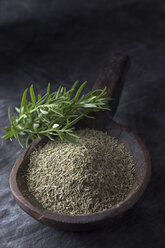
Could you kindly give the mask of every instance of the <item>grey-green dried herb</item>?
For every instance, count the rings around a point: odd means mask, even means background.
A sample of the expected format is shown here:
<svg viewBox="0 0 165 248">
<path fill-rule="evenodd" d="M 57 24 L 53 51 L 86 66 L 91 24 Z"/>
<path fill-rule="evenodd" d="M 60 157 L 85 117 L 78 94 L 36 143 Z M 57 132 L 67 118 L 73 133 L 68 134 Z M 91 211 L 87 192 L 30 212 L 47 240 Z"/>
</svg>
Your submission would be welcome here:
<svg viewBox="0 0 165 248">
<path fill-rule="evenodd" d="M 115 138 L 109 136 L 104 132 L 92 129 L 86 129 L 82 130 L 79 130 L 75 133 L 80 137 L 78 141 L 80 143 L 76 145 L 66 142 L 62 142 L 58 137 L 55 141 L 49 141 L 46 145 L 35 150 L 30 156 L 29 165 L 27 173 L 27 182 L 29 190 L 34 196 L 43 206 L 45 208 L 53 212 L 57 212 L 62 214 L 77 215 L 90 214 L 109 209 L 109 208 L 123 200 L 129 194 L 134 182 L 134 163 L 132 157 L 123 144 L 119 144 Z"/>
</svg>

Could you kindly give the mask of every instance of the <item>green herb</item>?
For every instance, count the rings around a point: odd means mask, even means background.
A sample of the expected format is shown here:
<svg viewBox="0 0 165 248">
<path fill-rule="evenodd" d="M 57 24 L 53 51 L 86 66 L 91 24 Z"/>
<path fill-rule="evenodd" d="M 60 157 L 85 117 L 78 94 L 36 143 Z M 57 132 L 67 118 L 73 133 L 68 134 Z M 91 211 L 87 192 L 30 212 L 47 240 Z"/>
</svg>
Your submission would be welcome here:
<svg viewBox="0 0 165 248">
<path fill-rule="evenodd" d="M 16 116 L 12 116 L 11 109 L 9 106 L 8 113 L 9 119 L 11 126 L 4 128 L 6 133 L 3 138 L 12 140 L 14 138 L 18 139 L 19 143 L 23 147 L 22 135 L 26 137 L 26 146 L 37 137 L 46 136 L 51 140 L 54 140 L 55 136 L 59 136 L 61 140 L 67 140 L 75 144 L 75 138 L 77 137 L 74 133 L 74 125 L 80 120 L 84 117 L 92 118 L 91 112 L 96 112 L 102 110 L 110 110 L 106 105 L 110 98 L 106 98 L 106 87 L 102 90 L 95 90 L 81 96 L 82 91 L 87 82 L 83 83 L 75 93 L 78 84 L 77 80 L 70 90 L 67 91 L 65 87 L 59 87 L 56 92 L 50 93 L 50 82 L 48 85 L 46 94 L 42 96 L 39 94 L 37 98 L 34 92 L 33 85 L 30 86 L 30 95 L 31 99 L 29 102 L 27 99 L 27 95 L 28 89 L 25 90 L 22 97 L 20 108 L 16 107 L 15 109 L 19 114 Z"/>
<path fill-rule="evenodd" d="M 125 147 L 124 144 L 120 144 L 117 139 L 111 137 L 104 132 L 92 129 L 85 129 L 76 131 L 76 135 L 80 136 L 79 145 L 75 146 L 72 144 L 67 142 L 63 142 L 58 138 L 54 141 L 50 141 L 42 147 L 39 147 L 30 154 L 28 168 L 26 173 L 26 177 L 28 189 L 34 196 L 39 203 L 46 209 L 53 212 L 57 212 L 62 214 L 77 215 L 90 214 L 106 210 L 125 199 L 131 190 L 134 183 L 135 172 L 135 168 L 133 160 L 130 154 Z"/>
</svg>

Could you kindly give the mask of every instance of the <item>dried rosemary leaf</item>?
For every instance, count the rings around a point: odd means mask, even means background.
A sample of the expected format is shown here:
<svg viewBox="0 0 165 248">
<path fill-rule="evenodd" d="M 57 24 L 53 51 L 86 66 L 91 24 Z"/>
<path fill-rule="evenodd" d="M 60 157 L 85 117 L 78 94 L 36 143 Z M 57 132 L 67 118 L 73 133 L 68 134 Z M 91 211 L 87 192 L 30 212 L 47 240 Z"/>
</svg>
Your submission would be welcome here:
<svg viewBox="0 0 165 248">
<path fill-rule="evenodd" d="M 83 129 L 76 132 L 79 137 L 79 144 L 77 145 L 64 141 L 63 143 L 58 137 L 55 141 L 49 141 L 46 145 L 35 150 L 30 156 L 30 161 L 27 173 L 27 182 L 29 190 L 45 209 L 63 214 L 76 215 L 90 214 L 106 210 L 123 200 L 129 194 L 134 182 L 134 163 L 132 157 L 123 144 L 119 144 L 117 139 L 109 136 L 104 132 L 92 129 Z"/>
</svg>

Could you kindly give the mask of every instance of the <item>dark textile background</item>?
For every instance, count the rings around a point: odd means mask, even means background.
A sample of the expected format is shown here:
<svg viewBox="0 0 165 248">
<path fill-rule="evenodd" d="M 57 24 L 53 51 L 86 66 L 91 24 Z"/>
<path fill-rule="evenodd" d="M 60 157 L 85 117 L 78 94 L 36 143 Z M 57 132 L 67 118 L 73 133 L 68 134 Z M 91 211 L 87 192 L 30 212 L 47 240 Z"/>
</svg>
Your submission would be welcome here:
<svg viewBox="0 0 165 248">
<path fill-rule="evenodd" d="M 16 141 L 12 142 L 0 140 L 0 248 L 52 248 L 56 247 L 61 248 L 97 248 L 101 247 L 126 248 L 140 247 L 145 248 L 161 248 L 165 246 L 165 135 L 165 1 L 146 0 L 142 1 L 134 0 L 119 1 L 97 0 L 93 1 L 59 0 L 54 1 L 32 0 L 0 0 L 0 125 L 1 129 L 0 133 L 2 137 L 4 126 L 9 124 L 7 117 L 7 107 L 17 105 L 24 89 L 33 83 L 37 92 L 44 91 L 50 80 L 53 90 L 60 84 L 68 86 L 78 79 L 82 82 L 88 80 L 87 90 L 90 89 L 99 72 L 105 65 L 111 54 L 115 52 L 126 54 L 131 57 L 132 65 L 125 83 L 117 112 L 114 119 L 141 137 L 150 151 L 152 166 L 152 176 L 149 186 L 141 199 L 127 215 L 109 227 L 88 233 L 76 233 L 59 231 L 42 225 L 21 210 L 17 205 L 10 191 L 8 181 L 10 172 L 14 162 L 22 151 Z"/>
</svg>

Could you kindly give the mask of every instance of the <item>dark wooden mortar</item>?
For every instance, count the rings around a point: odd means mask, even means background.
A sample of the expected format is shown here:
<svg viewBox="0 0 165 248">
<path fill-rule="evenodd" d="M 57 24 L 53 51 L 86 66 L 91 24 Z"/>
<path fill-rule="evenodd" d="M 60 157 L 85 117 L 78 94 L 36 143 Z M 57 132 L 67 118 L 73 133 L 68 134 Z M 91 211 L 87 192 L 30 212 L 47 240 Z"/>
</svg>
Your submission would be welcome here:
<svg viewBox="0 0 165 248">
<path fill-rule="evenodd" d="M 113 121 L 112 119 L 118 104 L 123 83 L 124 76 L 128 70 L 129 64 L 129 58 L 126 56 L 118 55 L 114 55 L 111 59 L 109 67 L 103 70 L 103 71 L 99 76 L 94 85 L 93 89 L 99 88 L 108 87 L 108 97 L 112 97 L 116 100 L 113 101 L 111 115 L 107 112 L 97 114 L 97 119 L 93 120 L 83 120 L 79 125 L 79 127 L 89 127 L 105 131 L 110 135 L 117 138 L 119 142 L 124 143 L 126 147 L 133 157 L 134 161 L 136 165 L 135 170 L 135 183 L 129 195 L 121 202 L 105 211 L 94 214 L 79 216 L 75 216 L 63 215 L 45 210 L 37 201 L 32 194 L 28 192 L 25 175 L 28 167 L 28 156 L 39 144 L 42 145 L 48 140 L 45 138 L 41 139 L 37 139 L 29 145 L 15 163 L 10 176 L 10 188 L 19 206 L 30 215 L 42 223 L 51 226 L 72 231 L 84 231 L 97 228 L 109 223 L 120 216 L 132 207 L 137 201 L 143 193 L 149 181 L 151 170 L 149 154 L 141 139 L 118 124 Z"/>
</svg>

